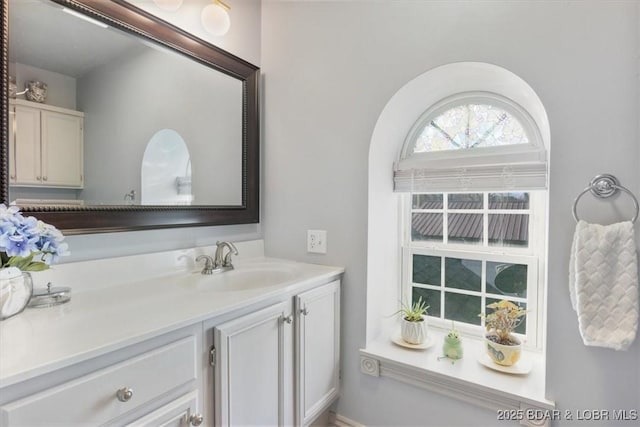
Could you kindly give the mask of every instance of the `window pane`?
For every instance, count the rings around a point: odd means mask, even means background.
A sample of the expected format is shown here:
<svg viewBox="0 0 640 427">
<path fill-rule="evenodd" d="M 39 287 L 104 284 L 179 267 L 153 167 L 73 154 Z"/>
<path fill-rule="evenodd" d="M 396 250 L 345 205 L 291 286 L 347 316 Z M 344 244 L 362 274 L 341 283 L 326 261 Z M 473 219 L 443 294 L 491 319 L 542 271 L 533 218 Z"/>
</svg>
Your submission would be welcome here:
<svg viewBox="0 0 640 427">
<path fill-rule="evenodd" d="M 525 214 L 488 214 L 488 235 L 489 245 L 496 246 L 527 247 L 528 245 L 529 219 L 529 215 Z"/>
<path fill-rule="evenodd" d="M 418 255 L 413 254 L 413 268 L 412 281 L 415 283 L 427 284 L 436 286 L 440 286 L 441 282 L 441 257 Z"/>
<path fill-rule="evenodd" d="M 412 228 L 411 233 L 412 241 L 443 241 L 443 213 L 412 213 Z"/>
<path fill-rule="evenodd" d="M 483 234 L 483 214 L 460 214 L 452 213 L 448 215 L 448 238 L 450 243 L 482 244 Z"/>
<path fill-rule="evenodd" d="M 492 262 L 487 262 L 486 281 L 486 292 L 491 293 L 526 298 L 527 294 L 527 265 Z"/>
<path fill-rule="evenodd" d="M 440 291 L 438 291 L 416 287 L 413 287 L 412 298 L 412 302 L 417 302 L 420 296 L 429 306 L 428 315 L 436 317 L 441 317 Z"/>
<path fill-rule="evenodd" d="M 481 318 L 478 316 L 481 311 L 481 298 L 477 296 L 464 295 L 447 292 L 445 294 L 445 318 L 449 320 L 459 321 L 476 325 L 481 325 Z"/>
<path fill-rule="evenodd" d="M 507 209 L 512 210 L 529 209 L 529 193 L 521 192 L 512 192 L 508 193 L 489 193 L 489 209 Z"/>
<path fill-rule="evenodd" d="M 413 203 L 412 205 L 413 209 L 443 209 L 443 194 L 413 194 Z"/>
<path fill-rule="evenodd" d="M 479 193 L 472 193 L 470 194 L 448 194 L 448 209 L 483 209 L 483 194 Z"/>
<path fill-rule="evenodd" d="M 481 261 L 452 258 L 445 258 L 445 287 L 469 290 L 474 291 L 481 291 L 481 285 L 482 263 Z"/>
<path fill-rule="evenodd" d="M 522 317 L 522 322 L 516 327 L 515 332 L 518 333 L 522 334 L 526 334 L 526 321 L 527 315 L 526 315 Z M 500 301 L 498 299 L 488 298 L 486 300 L 487 305 Z M 513 301 L 511 301 L 515 304 L 525 309 L 527 305 L 525 303 L 521 303 Z"/>
<path fill-rule="evenodd" d="M 412 153 L 428 152 L 448 150 L 460 150 L 484 147 L 524 144 L 528 143 L 528 138 L 520 122 L 510 114 L 498 107 L 486 104 L 464 104 L 449 109 L 424 123 L 425 127 L 415 140 Z"/>
</svg>

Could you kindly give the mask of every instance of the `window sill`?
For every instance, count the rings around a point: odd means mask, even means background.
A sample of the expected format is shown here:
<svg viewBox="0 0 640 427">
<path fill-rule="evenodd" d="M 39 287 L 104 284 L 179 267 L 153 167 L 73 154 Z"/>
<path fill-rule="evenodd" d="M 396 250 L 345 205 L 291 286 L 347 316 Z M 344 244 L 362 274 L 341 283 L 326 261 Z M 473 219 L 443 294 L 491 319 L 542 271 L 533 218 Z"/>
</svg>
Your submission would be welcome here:
<svg viewBox="0 0 640 427">
<path fill-rule="evenodd" d="M 464 358 L 453 362 L 447 359 L 437 360 L 442 353 L 442 343 L 446 332 L 430 329 L 429 333 L 435 344 L 427 350 L 406 349 L 392 343 L 389 338 L 381 338 L 369 343 L 366 348 L 360 350 L 360 361 L 361 371 L 366 375 L 388 377 L 483 407 L 500 412 L 505 420 L 518 420 L 522 425 L 535 426 L 549 425 L 549 420 L 555 413 L 555 402 L 545 399 L 545 367 L 542 355 L 531 352 L 523 352 L 523 358 L 529 358 L 532 362 L 532 371 L 526 375 L 515 375 L 498 372 L 481 365 L 476 358 L 484 350 L 481 340 L 467 337 L 463 337 Z"/>
</svg>

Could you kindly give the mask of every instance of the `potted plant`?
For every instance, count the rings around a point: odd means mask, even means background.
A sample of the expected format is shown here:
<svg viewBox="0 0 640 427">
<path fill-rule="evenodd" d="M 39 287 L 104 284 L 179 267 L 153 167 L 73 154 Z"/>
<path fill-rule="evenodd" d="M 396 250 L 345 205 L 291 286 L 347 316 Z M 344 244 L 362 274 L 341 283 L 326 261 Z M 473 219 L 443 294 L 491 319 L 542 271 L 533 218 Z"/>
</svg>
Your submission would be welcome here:
<svg viewBox="0 0 640 427">
<path fill-rule="evenodd" d="M 32 217 L 24 217 L 17 206 L 6 206 L 0 203 L 0 320 L 5 319 L 21 312 L 27 304 L 32 295 L 33 287 L 30 271 L 40 271 L 48 269 L 50 265 L 57 261 L 58 257 L 68 254 L 67 245 L 61 232 L 54 227 Z"/>
<path fill-rule="evenodd" d="M 507 300 L 503 300 L 487 305 L 487 308 L 494 311 L 489 314 L 481 313 L 480 316 L 484 318 L 487 332 L 485 336 L 485 345 L 489 356 L 495 363 L 505 366 L 511 366 L 517 362 L 520 358 L 522 347 L 521 341 L 513 335 L 513 331 L 524 319 L 526 310 Z"/>
<path fill-rule="evenodd" d="M 429 307 L 421 296 L 420 298 L 411 305 L 407 305 L 402 302 L 401 309 L 397 312 L 402 314 L 401 323 L 401 336 L 403 340 L 410 344 L 417 345 L 423 344 L 427 337 L 427 321 L 425 316 Z"/>
</svg>

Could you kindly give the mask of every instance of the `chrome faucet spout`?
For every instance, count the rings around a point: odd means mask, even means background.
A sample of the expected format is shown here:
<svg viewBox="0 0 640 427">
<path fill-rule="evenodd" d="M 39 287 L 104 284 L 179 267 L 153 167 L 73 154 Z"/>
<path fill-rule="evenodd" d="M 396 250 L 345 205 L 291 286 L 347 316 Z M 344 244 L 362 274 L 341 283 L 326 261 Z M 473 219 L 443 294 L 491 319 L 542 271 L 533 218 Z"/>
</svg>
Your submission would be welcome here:
<svg viewBox="0 0 640 427">
<path fill-rule="evenodd" d="M 229 269 L 233 269 L 233 265 L 231 259 L 232 254 L 234 255 L 238 255 L 238 251 L 234 244 L 230 242 L 226 241 L 221 242 L 219 241 L 216 243 L 217 247 L 215 254 L 214 264 L 215 268 Z M 225 246 L 228 250 L 227 255 L 224 255 L 224 250 Z"/>
</svg>

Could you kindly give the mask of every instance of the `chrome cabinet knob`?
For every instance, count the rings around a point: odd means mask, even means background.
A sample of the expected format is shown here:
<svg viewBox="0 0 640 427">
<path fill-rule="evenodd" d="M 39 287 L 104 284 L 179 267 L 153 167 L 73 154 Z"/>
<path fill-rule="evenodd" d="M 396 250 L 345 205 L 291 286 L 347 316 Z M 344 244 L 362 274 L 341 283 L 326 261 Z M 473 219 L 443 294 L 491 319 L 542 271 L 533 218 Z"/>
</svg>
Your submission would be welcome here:
<svg viewBox="0 0 640 427">
<path fill-rule="evenodd" d="M 15 175 L 11 175 L 10 178 L 10 179 L 15 180 L 16 178 L 16 176 Z"/>
<path fill-rule="evenodd" d="M 191 425 L 195 427 L 199 426 L 203 423 L 203 419 L 204 419 L 202 414 L 194 414 L 189 417 L 189 421 Z"/>
<path fill-rule="evenodd" d="M 47 181 L 48 179 L 47 175 L 46 177 L 45 175 L 43 178 L 44 181 Z"/>
<path fill-rule="evenodd" d="M 309 312 L 307 308 L 305 306 L 304 308 L 300 310 L 300 313 L 306 316 L 310 313 Z"/>
<path fill-rule="evenodd" d="M 36 180 L 41 181 L 41 176 L 36 176 Z"/>
<path fill-rule="evenodd" d="M 283 321 L 289 324 L 291 324 L 293 322 L 293 318 L 292 315 L 287 315 L 289 316 L 283 316 Z"/>
<path fill-rule="evenodd" d="M 132 389 L 128 387 L 124 387 L 124 388 L 119 389 L 116 394 L 117 397 L 120 402 L 127 402 L 131 399 L 133 395 L 133 391 Z"/>
</svg>

